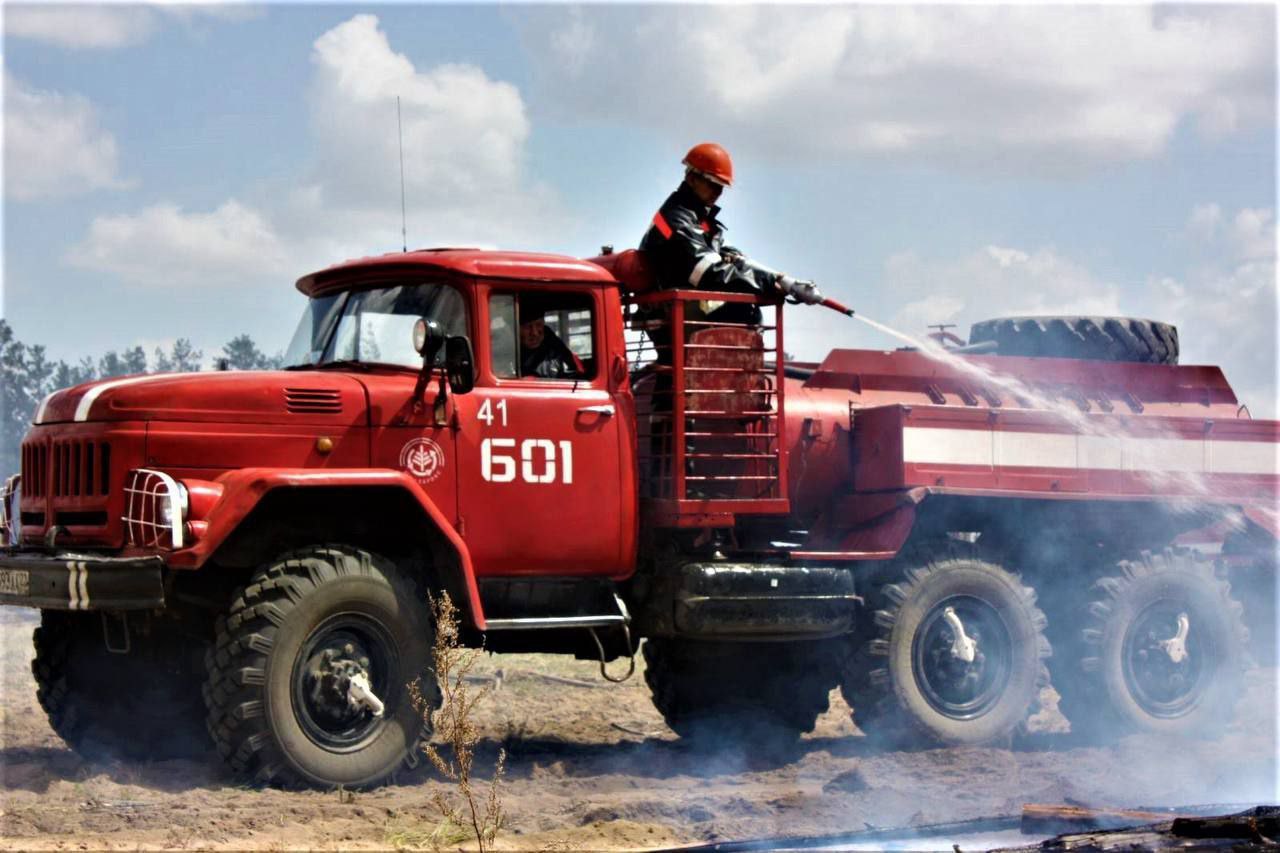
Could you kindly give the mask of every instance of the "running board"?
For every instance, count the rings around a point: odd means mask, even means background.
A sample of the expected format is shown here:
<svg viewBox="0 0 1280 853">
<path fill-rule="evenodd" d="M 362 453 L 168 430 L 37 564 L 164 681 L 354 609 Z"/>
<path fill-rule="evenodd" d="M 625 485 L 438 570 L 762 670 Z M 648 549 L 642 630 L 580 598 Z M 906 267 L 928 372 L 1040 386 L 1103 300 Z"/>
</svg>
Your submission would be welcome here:
<svg viewBox="0 0 1280 853">
<path fill-rule="evenodd" d="M 615 614 L 608 614 L 588 616 L 532 617 L 502 619 L 486 619 L 486 631 L 502 631 L 562 629 L 584 629 L 617 627 L 626 628 L 630 621 L 630 616 L 625 604 L 615 592 L 613 598 L 619 612 Z"/>
<path fill-rule="evenodd" d="M 502 619 L 486 619 L 486 630 L 528 630 L 551 629 L 619 627 L 626 624 L 627 620 L 622 615 L 602 615 L 596 616 L 549 617 Z"/>
</svg>

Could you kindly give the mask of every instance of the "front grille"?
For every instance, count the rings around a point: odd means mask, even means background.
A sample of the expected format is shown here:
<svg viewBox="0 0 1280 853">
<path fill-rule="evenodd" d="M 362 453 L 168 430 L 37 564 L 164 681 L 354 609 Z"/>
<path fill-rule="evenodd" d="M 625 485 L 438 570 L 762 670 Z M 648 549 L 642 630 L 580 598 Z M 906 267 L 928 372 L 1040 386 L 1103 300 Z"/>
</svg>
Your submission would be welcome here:
<svg viewBox="0 0 1280 853">
<path fill-rule="evenodd" d="M 105 432 L 95 425 L 71 432 L 62 427 L 54 428 L 37 427 L 29 434 L 21 447 L 22 480 L 20 517 L 29 541 L 36 541 L 45 529 L 53 525 L 65 529 L 72 545 L 120 545 L 122 533 L 118 520 L 123 500 L 120 489 L 131 454 L 140 455 L 142 438 Z"/>
<path fill-rule="evenodd" d="M 32 465 L 33 475 L 31 496 L 51 495 L 56 498 L 106 496 L 110 490 L 111 448 L 108 442 L 78 439 L 54 440 L 49 445 L 39 445 L 31 448 L 34 459 Z M 28 468 L 24 459 L 24 483 Z"/>
<path fill-rule="evenodd" d="M 42 442 L 23 444 L 22 451 L 21 470 L 24 494 L 30 497 L 41 497 L 47 495 L 48 461 L 48 445 Z"/>
<path fill-rule="evenodd" d="M 286 388 L 284 390 L 287 412 L 301 414 L 339 414 L 342 410 L 342 402 L 340 394 L 337 390 L 329 389 L 318 389 Z"/>
</svg>

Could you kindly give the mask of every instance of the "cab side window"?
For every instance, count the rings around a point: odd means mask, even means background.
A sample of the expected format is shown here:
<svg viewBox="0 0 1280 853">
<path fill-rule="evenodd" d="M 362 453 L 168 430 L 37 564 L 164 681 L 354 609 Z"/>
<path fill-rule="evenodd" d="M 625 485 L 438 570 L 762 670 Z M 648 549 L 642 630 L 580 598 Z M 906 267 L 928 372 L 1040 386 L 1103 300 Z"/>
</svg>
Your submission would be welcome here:
<svg viewBox="0 0 1280 853">
<path fill-rule="evenodd" d="M 495 294 L 489 299 L 491 358 L 495 375 L 501 378 L 522 378 L 556 380 L 589 379 L 595 377 L 594 328 L 593 304 L 590 295 L 579 293 L 559 293 L 540 290 L 518 294 Z"/>
</svg>

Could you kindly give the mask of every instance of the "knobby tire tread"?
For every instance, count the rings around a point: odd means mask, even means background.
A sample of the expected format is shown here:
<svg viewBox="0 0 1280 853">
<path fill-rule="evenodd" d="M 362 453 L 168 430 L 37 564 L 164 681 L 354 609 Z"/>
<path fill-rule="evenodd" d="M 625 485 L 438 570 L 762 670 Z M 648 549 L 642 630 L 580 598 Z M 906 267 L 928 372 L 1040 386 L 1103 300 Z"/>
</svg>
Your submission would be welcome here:
<svg viewBox="0 0 1280 853">
<path fill-rule="evenodd" d="M 204 689 L 208 731 L 219 754 L 236 772 L 260 784 L 294 788 L 308 787 L 311 783 L 292 768 L 275 743 L 267 725 L 259 686 L 265 685 L 267 657 L 273 647 L 275 632 L 306 593 L 330 578 L 352 574 L 381 576 L 407 598 L 418 594 L 399 574 L 379 572 L 373 568 L 374 556 L 363 550 L 335 544 L 301 549 L 286 554 L 257 573 L 248 585 L 237 593 L 226 615 L 216 620 L 216 641 L 206 654 L 207 680 Z M 432 712 L 442 703 L 439 690 L 429 691 Z M 430 736 L 430 726 L 425 720 L 417 740 Z M 405 760 L 406 766 L 417 763 L 412 752 Z"/>
<path fill-rule="evenodd" d="M 1036 651 L 1038 662 L 1035 697 L 1014 734 L 1025 731 L 1026 721 L 1040 709 L 1039 692 L 1051 682 L 1047 663 L 1053 652 L 1046 636 L 1047 619 L 1039 607 L 1035 590 L 1021 582 L 1021 576 L 983 558 L 974 547 L 959 541 L 948 541 L 918 546 L 899 556 L 887 576 L 892 581 L 879 587 L 869 602 L 872 615 L 853 636 L 846 653 L 842 691 L 852 710 L 853 723 L 869 738 L 884 747 L 909 749 L 940 745 L 945 742 L 910 714 L 904 712 L 895 694 L 888 664 L 892 632 L 903 604 L 936 574 L 956 567 L 980 565 L 1013 581 L 1023 603 L 1030 611 L 1036 634 Z"/>
<path fill-rule="evenodd" d="M 796 736 L 813 730 L 818 718 L 829 709 L 829 693 L 836 683 L 833 667 L 827 664 L 821 652 L 802 642 L 789 649 L 770 649 L 766 654 L 795 665 L 766 667 L 759 665 L 763 644 L 740 643 L 737 655 L 720 647 L 715 655 L 699 656 L 698 649 L 712 644 L 657 638 L 644 643 L 645 677 L 653 703 L 670 728 L 682 737 L 696 738 L 707 734 L 708 723 L 721 716 L 747 716 L 779 725 L 783 730 Z"/>
<path fill-rule="evenodd" d="M 997 343 L 996 355 L 1069 358 L 1121 362 L 1176 365 L 1180 356 L 1177 328 L 1168 323 L 1128 317 L 1046 316 L 1042 317 L 1012 317 L 987 320 L 972 324 L 969 340 L 971 344 L 992 341 Z"/>
<path fill-rule="evenodd" d="M 1107 621 L 1117 604 L 1139 580 L 1161 572 L 1181 571 L 1197 575 L 1212 586 L 1217 604 L 1228 621 L 1233 641 L 1241 651 L 1248 647 L 1248 635 L 1242 605 L 1233 598 L 1228 580 L 1217 573 L 1210 561 L 1198 558 L 1186 548 L 1168 548 L 1158 552 L 1143 551 L 1137 558 L 1117 562 L 1117 573 L 1099 578 L 1092 586 L 1087 606 L 1078 614 L 1083 626 L 1066 633 L 1069 638 L 1061 652 L 1052 663 L 1052 682 L 1059 695 L 1059 710 L 1070 723 L 1076 736 L 1089 741 L 1110 740 L 1138 729 L 1138 725 L 1120 713 L 1109 698 L 1100 658 L 1101 644 Z M 1236 654 L 1238 672 L 1225 674 L 1233 681 L 1242 676 L 1249 663 L 1248 654 Z M 1201 730 L 1208 737 L 1213 731 Z"/>
<path fill-rule="evenodd" d="M 194 678 L 169 680 L 174 673 L 149 671 L 152 661 L 143 659 L 141 647 L 130 656 L 111 657 L 100 636 L 102 628 L 96 614 L 74 614 L 43 610 L 40 625 L 34 629 L 31 669 L 37 688 L 37 699 L 55 733 L 77 752 L 96 751 L 133 760 L 186 758 L 208 749 L 196 720 L 199 716 L 198 685 Z M 114 675 L 114 690 L 104 691 L 94 684 L 78 683 L 72 668 L 92 664 L 95 655 L 102 658 L 98 665 Z M 142 681 L 167 692 L 163 707 L 136 706 L 147 700 L 135 692 Z M 138 737 L 140 724 L 149 729 L 146 737 Z M 142 717 L 150 712 L 158 718 L 149 723 Z"/>
</svg>

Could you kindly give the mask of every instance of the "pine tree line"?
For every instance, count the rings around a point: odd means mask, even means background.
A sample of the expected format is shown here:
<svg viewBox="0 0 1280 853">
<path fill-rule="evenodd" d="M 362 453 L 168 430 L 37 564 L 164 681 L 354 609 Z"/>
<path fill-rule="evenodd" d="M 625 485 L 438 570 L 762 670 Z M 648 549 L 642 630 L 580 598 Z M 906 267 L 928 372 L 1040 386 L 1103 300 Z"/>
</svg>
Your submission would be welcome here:
<svg viewBox="0 0 1280 853">
<path fill-rule="evenodd" d="M 48 360 L 45 346 L 26 344 L 18 340 L 9 324 L 0 319 L 0 475 L 0 479 L 18 471 L 21 440 L 29 428 L 36 408 L 44 397 L 53 391 L 90 381 L 137 374 L 164 372 L 195 372 L 206 368 L 203 351 L 196 349 L 188 338 L 179 338 L 167 352 L 157 346 L 150 359 L 141 346 L 105 353 L 96 360 L 87 356 L 74 363 Z M 249 335 L 243 334 L 229 340 L 209 367 L 236 370 L 259 370 L 280 368 L 284 353 L 268 356 L 259 349 Z"/>
</svg>

